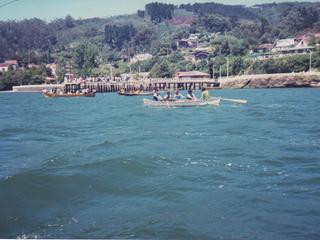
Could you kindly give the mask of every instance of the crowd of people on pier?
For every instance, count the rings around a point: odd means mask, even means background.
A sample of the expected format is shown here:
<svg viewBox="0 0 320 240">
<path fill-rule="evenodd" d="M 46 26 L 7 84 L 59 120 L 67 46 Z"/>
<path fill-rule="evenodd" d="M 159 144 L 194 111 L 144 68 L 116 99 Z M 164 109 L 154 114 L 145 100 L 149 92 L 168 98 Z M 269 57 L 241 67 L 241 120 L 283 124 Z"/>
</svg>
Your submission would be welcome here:
<svg viewBox="0 0 320 240">
<path fill-rule="evenodd" d="M 100 77 L 83 77 L 67 79 L 66 77 L 65 82 L 68 83 L 101 83 L 118 82 L 123 82 L 123 79 L 120 77 L 112 77 L 114 78 L 108 77 L 104 77 L 98 76 Z"/>
<path fill-rule="evenodd" d="M 186 96 L 182 95 L 182 93 L 178 90 L 177 89 L 173 95 L 170 91 L 167 91 L 165 95 L 163 96 L 162 97 L 159 91 L 160 90 L 154 90 L 153 93 L 153 100 L 156 101 L 173 101 L 185 99 L 186 100 L 198 100 L 198 99 L 195 95 L 191 89 L 189 89 Z M 201 100 L 206 101 L 210 100 L 210 96 L 208 91 L 205 87 L 204 89 L 203 87 L 201 96 L 200 98 Z"/>
</svg>

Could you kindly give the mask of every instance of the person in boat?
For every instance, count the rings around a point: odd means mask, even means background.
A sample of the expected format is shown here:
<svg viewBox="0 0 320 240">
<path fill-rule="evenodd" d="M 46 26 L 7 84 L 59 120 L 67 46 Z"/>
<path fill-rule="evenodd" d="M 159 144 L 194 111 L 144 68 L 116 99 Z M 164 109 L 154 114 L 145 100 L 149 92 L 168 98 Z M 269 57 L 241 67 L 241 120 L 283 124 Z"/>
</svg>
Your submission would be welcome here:
<svg viewBox="0 0 320 240">
<path fill-rule="evenodd" d="M 153 95 L 153 100 L 156 101 L 163 101 L 163 98 L 161 96 L 159 91 L 155 91 L 155 93 Z"/>
<path fill-rule="evenodd" d="M 190 89 L 188 90 L 187 99 L 190 100 L 196 100 L 197 99 L 195 95 L 194 95 L 192 90 Z"/>
<path fill-rule="evenodd" d="M 82 89 L 82 93 L 84 94 L 88 94 L 90 91 L 90 89 L 86 88 L 87 89 Z"/>
<path fill-rule="evenodd" d="M 202 89 L 201 99 L 204 101 L 209 101 L 210 100 L 210 96 L 208 90 L 205 88 Z"/>
<path fill-rule="evenodd" d="M 183 98 L 184 96 L 181 94 L 179 90 L 178 89 L 175 93 L 174 99 L 178 100 Z"/>
<path fill-rule="evenodd" d="M 168 91 L 164 97 L 164 100 L 169 101 L 173 99 L 173 98 L 170 92 Z"/>
</svg>

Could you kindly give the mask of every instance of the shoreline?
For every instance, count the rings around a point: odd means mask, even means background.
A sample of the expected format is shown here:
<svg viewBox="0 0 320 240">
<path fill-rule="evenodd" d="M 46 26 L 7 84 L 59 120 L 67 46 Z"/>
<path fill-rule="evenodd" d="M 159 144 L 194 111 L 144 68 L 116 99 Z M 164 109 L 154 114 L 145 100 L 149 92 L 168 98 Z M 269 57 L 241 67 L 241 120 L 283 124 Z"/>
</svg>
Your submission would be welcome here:
<svg viewBox="0 0 320 240">
<path fill-rule="evenodd" d="M 228 78 L 223 78 L 217 79 L 222 89 L 244 89 L 281 88 L 320 88 L 320 72 L 308 72 L 304 73 L 292 73 L 270 74 L 243 75 L 239 76 L 232 76 Z M 150 79 L 150 82 L 144 82 L 136 81 L 132 83 L 125 82 L 107 83 L 86 83 L 91 85 L 92 88 L 102 89 L 103 84 L 107 89 L 109 87 L 110 91 L 104 91 L 107 92 L 117 92 L 117 89 L 125 86 L 137 88 L 141 86 L 148 87 L 152 84 L 162 86 L 163 90 L 169 85 L 175 83 L 179 83 L 179 80 L 171 79 L 155 79 L 157 80 Z M 43 89 L 50 89 L 55 87 L 62 88 L 65 84 L 45 84 L 41 85 L 32 85 L 14 86 L 13 90 L 5 91 L 0 91 L 0 93 L 23 93 L 42 92 Z M 212 79 L 186 79 L 181 81 L 184 86 L 197 85 L 200 89 L 201 85 L 210 89 L 210 85 L 216 81 Z M 166 89 L 174 90 L 169 87 Z"/>
<path fill-rule="evenodd" d="M 245 88 L 247 89 L 251 88 L 255 89 L 258 88 L 299 88 L 303 87 L 310 88 L 320 88 L 320 72 L 306 72 L 304 73 L 292 73 L 268 74 L 250 75 L 246 75 L 234 77 L 230 77 L 227 79 L 221 79 L 220 82 L 222 88 L 237 88 L 241 89 Z"/>
</svg>

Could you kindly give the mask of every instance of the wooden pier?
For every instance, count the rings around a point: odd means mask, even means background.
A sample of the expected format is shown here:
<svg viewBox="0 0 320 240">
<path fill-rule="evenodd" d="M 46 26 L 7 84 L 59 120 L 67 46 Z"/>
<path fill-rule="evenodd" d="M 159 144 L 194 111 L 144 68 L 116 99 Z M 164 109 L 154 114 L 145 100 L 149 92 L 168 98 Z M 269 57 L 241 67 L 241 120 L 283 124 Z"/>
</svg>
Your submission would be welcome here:
<svg viewBox="0 0 320 240">
<path fill-rule="evenodd" d="M 28 85 L 18 86 L 13 87 L 13 92 L 41 92 L 45 89 L 49 90 L 53 88 L 64 88 L 65 84 L 81 84 L 82 88 L 88 88 L 95 91 L 99 93 L 113 92 L 117 92 L 121 89 L 125 89 L 127 91 L 134 90 L 138 90 L 151 91 L 155 89 L 162 90 L 169 90 L 173 91 L 178 89 L 183 90 L 193 89 L 194 90 L 202 89 L 204 87 L 208 88 L 212 88 L 219 87 L 219 83 L 213 79 L 189 79 L 185 80 L 160 78 L 158 79 L 144 79 L 137 81 L 123 81 L 93 82 L 80 82 L 76 81 L 59 84 Z"/>
<path fill-rule="evenodd" d="M 204 88 L 202 87 L 211 88 L 219 88 L 220 84 L 213 79 L 190 79 L 186 80 L 172 79 L 149 79 L 147 80 L 136 81 L 118 82 L 87 82 L 82 84 L 83 88 L 88 88 L 94 91 L 94 89 L 98 92 L 116 92 L 121 89 L 125 89 L 127 91 L 134 90 L 138 90 L 151 91 L 155 89 L 162 90 L 178 90 L 176 89 L 185 90 L 191 89 L 196 90 Z"/>
<path fill-rule="evenodd" d="M 172 91 L 177 89 L 186 90 L 191 89 L 196 90 L 205 87 L 210 89 L 222 87 L 223 88 L 254 88 L 293 87 L 320 87 L 320 72 L 307 72 L 305 73 L 293 73 L 271 74 L 249 75 L 234 76 L 219 78 L 218 81 L 209 78 L 193 79 L 169 79 L 165 78 L 153 79 L 142 79 L 138 81 L 123 81 L 91 82 L 72 82 L 75 83 L 81 83 L 83 87 L 89 88 L 98 92 L 116 92 L 123 88 L 127 91 L 141 89 L 145 91 L 151 91 L 155 89 L 164 90 L 170 90 Z M 13 92 L 40 92 L 44 89 L 49 90 L 53 88 L 64 88 L 65 84 L 45 84 L 41 85 L 33 85 L 13 86 Z"/>
</svg>

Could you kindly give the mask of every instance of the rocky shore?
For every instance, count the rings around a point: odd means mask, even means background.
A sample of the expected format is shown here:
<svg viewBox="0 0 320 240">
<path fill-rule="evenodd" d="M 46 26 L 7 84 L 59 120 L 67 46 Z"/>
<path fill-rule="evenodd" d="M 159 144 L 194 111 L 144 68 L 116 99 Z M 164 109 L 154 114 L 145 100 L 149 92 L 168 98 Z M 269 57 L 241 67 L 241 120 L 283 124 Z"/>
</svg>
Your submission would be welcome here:
<svg viewBox="0 0 320 240">
<path fill-rule="evenodd" d="M 227 79 L 225 78 L 220 80 L 221 86 L 223 88 L 288 88 L 311 87 L 320 87 L 320 72 L 312 72 L 310 73 L 302 73 L 272 74 L 250 75 L 243 76 L 231 77 Z"/>
</svg>

